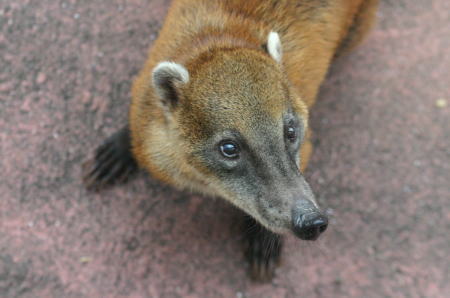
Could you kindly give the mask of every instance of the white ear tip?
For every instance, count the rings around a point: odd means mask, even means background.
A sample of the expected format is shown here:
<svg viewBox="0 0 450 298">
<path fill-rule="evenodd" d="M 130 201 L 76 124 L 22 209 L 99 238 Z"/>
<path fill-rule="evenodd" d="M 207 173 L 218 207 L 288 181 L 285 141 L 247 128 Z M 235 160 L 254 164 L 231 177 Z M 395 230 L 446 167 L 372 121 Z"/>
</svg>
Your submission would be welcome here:
<svg viewBox="0 0 450 298">
<path fill-rule="evenodd" d="M 189 83 L 189 73 L 184 66 L 177 63 L 173 62 L 164 61 L 159 63 L 154 69 L 152 75 L 154 84 L 158 82 L 163 78 L 173 80 L 177 80 L 183 83 Z"/>
<path fill-rule="evenodd" d="M 268 36 L 269 43 L 270 41 L 274 41 L 278 42 L 280 41 L 279 36 L 277 32 L 271 31 Z"/>
<path fill-rule="evenodd" d="M 179 64 L 172 62 L 165 61 L 160 63 L 152 70 L 152 80 L 153 86 L 157 95 L 167 103 L 167 102 L 172 105 L 176 105 L 177 99 L 175 88 L 175 83 L 180 83 L 185 84 L 189 82 L 189 73 L 187 69 L 183 66 Z"/>
<path fill-rule="evenodd" d="M 272 57 L 274 59 L 278 62 L 281 62 L 282 56 L 282 51 L 281 42 L 278 33 L 271 31 L 268 36 L 268 40 L 267 47 L 269 53 Z"/>
</svg>

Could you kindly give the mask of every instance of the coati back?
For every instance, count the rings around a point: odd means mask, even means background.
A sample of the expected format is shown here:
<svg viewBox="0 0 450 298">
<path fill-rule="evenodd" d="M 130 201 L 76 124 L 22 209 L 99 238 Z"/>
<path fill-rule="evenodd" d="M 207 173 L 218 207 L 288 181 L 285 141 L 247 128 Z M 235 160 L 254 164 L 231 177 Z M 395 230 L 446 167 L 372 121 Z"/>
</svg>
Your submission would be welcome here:
<svg viewBox="0 0 450 298">
<path fill-rule="evenodd" d="M 246 226 L 259 225 L 260 229 L 246 229 L 247 254 L 253 277 L 262 280 L 269 280 L 279 259 L 282 243 L 281 234 L 291 232 L 303 240 L 315 240 L 327 228 L 328 222 L 326 215 L 322 213 L 308 184 L 301 173 L 307 164 L 312 147 L 309 141 L 308 113 L 331 62 L 335 56 L 350 49 L 361 40 L 371 26 L 377 4 L 377 0 L 310 0 L 296 1 L 290 0 L 174 0 L 169 10 L 168 16 L 143 68 L 134 83 L 128 125 L 111 137 L 98 149 L 94 158 L 84 166 L 84 178 L 88 187 L 95 188 L 127 178 L 139 166 L 146 169 L 155 177 L 173 186 L 224 198 L 247 214 Z"/>
</svg>

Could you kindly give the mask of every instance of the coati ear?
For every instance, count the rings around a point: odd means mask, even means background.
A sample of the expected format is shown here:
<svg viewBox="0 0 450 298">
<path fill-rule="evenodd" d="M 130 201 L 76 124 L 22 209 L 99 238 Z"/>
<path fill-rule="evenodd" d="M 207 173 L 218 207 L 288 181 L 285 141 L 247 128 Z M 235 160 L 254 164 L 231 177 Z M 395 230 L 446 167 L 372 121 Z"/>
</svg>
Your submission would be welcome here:
<svg viewBox="0 0 450 298">
<path fill-rule="evenodd" d="M 185 84 L 189 82 L 189 73 L 185 67 L 177 63 L 164 61 L 166 62 L 160 62 L 154 69 L 152 75 L 152 82 L 154 87 L 157 94 L 161 99 L 163 104 L 171 108 L 175 107 L 178 102 L 178 96 L 176 88 L 176 84 Z"/>
<path fill-rule="evenodd" d="M 282 47 L 280 39 L 278 33 L 271 31 L 268 36 L 267 46 L 266 47 L 267 51 L 271 56 L 271 57 L 279 63 L 281 62 L 282 58 Z"/>
</svg>

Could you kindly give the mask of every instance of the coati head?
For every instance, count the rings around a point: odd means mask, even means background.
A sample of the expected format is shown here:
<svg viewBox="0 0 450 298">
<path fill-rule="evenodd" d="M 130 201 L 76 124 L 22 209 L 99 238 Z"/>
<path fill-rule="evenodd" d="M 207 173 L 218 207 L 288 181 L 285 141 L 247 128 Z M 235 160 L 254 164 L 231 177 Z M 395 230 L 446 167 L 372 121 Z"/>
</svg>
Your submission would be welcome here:
<svg viewBox="0 0 450 298">
<path fill-rule="evenodd" d="M 277 33 L 271 32 L 268 37 L 267 44 L 262 49 L 239 47 L 223 47 L 211 48 L 182 65 L 174 62 L 161 62 L 153 70 L 153 88 L 158 98 L 160 107 L 164 112 L 164 124 L 160 129 L 165 133 L 153 133 L 153 138 L 149 137 L 147 157 L 151 159 L 152 169 L 177 186 L 223 197 L 253 217 L 270 230 L 281 233 L 292 230 L 301 239 L 314 240 L 327 228 L 327 217 L 320 211 L 310 187 L 299 170 L 300 158 L 299 152 L 307 127 L 307 108 L 291 86 L 283 71 L 281 43 Z"/>
</svg>

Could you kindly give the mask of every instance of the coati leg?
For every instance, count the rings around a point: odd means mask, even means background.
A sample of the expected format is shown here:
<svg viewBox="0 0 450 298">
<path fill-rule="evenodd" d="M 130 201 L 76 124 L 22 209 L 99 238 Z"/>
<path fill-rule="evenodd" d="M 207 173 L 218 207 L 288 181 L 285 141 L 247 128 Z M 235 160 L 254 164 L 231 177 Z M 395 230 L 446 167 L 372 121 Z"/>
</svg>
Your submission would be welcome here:
<svg viewBox="0 0 450 298">
<path fill-rule="evenodd" d="M 118 182 L 124 182 L 133 174 L 137 172 L 138 166 L 132 155 L 131 150 L 130 134 L 128 126 L 126 126 L 121 129 L 105 140 L 103 144 L 96 149 L 95 156 L 84 164 L 82 169 L 83 181 L 87 188 L 93 190 L 98 190 L 103 187 Z"/>
<path fill-rule="evenodd" d="M 363 40 L 375 21 L 375 16 L 377 9 L 379 0 L 364 0 L 359 8 L 359 12 L 355 16 L 352 24 L 349 29 L 345 38 L 341 42 L 336 52 L 335 57 L 337 57 L 349 52 L 355 47 Z"/>
<path fill-rule="evenodd" d="M 245 215 L 244 227 L 245 245 L 245 256 L 250 266 L 250 274 L 253 280 L 264 282 L 269 281 L 273 278 L 276 268 L 280 263 L 280 256 L 282 248 L 282 236 L 274 233 L 270 231 L 255 221 L 252 217 Z"/>
</svg>

